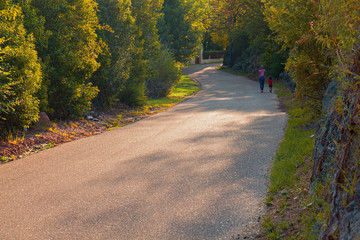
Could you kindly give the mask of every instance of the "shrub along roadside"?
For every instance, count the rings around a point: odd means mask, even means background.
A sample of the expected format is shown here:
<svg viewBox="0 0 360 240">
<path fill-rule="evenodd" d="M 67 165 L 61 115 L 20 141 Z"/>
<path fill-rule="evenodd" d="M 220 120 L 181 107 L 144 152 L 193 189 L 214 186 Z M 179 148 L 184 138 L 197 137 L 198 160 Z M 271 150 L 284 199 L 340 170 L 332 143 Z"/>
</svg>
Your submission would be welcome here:
<svg viewBox="0 0 360 240">
<path fill-rule="evenodd" d="M 312 162 L 311 157 L 314 146 L 314 127 L 319 117 L 313 113 L 309 106 L 304 106 L 303 102 L 294 99 L 294 97 L 284 86 L 280 86 L 277 92 L 276 92 L 285 105 L 289 116 L 288 124 L 284 139 L 279 146 L 278 151 L 274 159 L 270 177 L 271 183 L 266 201 L 267 209 L 267 213 L 262 222 L 263 226 L 262 232 L 265 239 L 316 239 L 321 222 L 325 219 L 328 211 L 328 207 L 324 199 L 327 191 L 327 183 L 310 193 L 309 188 L 311 173 Z"/>
<path fill-rule="evenodd" d="M 192 80 L 188 77 L 183 75 L 178 83 L 172 88 L 170 93 L 167 97 L 156 99 L 149 99 L 144 107 L 117 109 L 102 115 L 101 121 L 87 120 L 67 121 L 53 122 L 49 128 L 42 127 L 35 129 L 31 129 L 24 135 L 20 137 L 16 136 L 10 137 L 5 141 L 0 141 L 0 163 L 5 163 L 25 156 L 32 153 L 55 146 L 62 143 L 75 140 L 84 137 L 98 134 L 101 132 L 115 128 L 118 128 L 142 119 L 159 112 L 164 111 L 168 108 L 177 104 L 183 101 L 195 93 L 200 89 L 199 84 Z"/>
<path fill-rule="evenodd" d="M 142 118 L 159 112 L 164 111 L 168 108 L 173 106 L 185 100 L 190 96 L 197 92 L 200 88 L 198 83 L 186 76 L 182 75 L 178 83 L 173 86 L 170 90 L 170 93 L 166 97 L 160 98 L 150 98 L 145 102 L 143 106 L 139 107 L 132 108 L 130 111 L 126 110 L 123 114 L 119 114 L 116 121 L 110 121 L 105 124 L 108 129 L 112 129 L 124 126 L 134 121 L 132 119 L 129 123 L 127 119 L 124 123 L 123 119 L 135 118 L 138 117 Z"/>
<path fill-rule="evenodd" d="M 28 126 L 37 120 L 37 115 L 39 108 L 39 102 L 35 96 L 40 87 L 41 77 L 41 68 L 35 48 L 33 36 L 26 36 L 26 33 L 23 22 L 24 17 L 20 7 L 13 4 L 10 0 L 0 1 L 0 94 L 0 138 L 4 138 L 11 133 Z"/>
</svg>

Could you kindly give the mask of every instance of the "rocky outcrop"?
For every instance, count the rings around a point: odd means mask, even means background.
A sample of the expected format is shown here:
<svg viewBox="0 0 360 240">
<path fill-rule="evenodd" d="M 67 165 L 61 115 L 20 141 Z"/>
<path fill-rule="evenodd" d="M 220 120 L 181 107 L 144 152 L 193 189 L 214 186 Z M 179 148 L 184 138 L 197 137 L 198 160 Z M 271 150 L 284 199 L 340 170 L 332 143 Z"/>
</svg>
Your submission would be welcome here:
<svg viewBox="0 0 360 240">
<path fill-rule="evenodd" d="M 312 177 L 312 183 L 330 184 L 330 189 L 328 196 L 330 211 L 330 215 L 327 222 L 320 230 L 319 235 L 319 239 L 360 239 L 360 185 L 359 181 L 360 177 L 360 139 L 359 135 L 360 131 L 360 88 L 353 86 L 339 89 L 338 84 L 333 81 L 329 86 L 324 98 L 324 107 L 327 113 L 316 131 L 316 142 L 313 157 L 314 163 Z"/>
<path fill-rule="evenodd" d="M 278 80 L 280 82 L 284 82 L 287 88 L 288 89 L 292 91 L 290 92 L 294 92 L 296 88 L 296 84 L 293 80 L 289 73 L 286 71 L 282 71 L 284 72 L 280 73 Z"/>
<path fill-rule="evenodd" d="M 314 151 L 313 156 L 314 163 L 312 171 L 312 178 L 313 182 L 317 181 L 326 182 L 324 181 L 334 175 L 332 171 L 334 166 L 334 161 L 336 153 L 336 143 L 339 142 L 340 136 L 339 126 L 341 125 L 343 120 L 343 116 L 335 111 L 334 107 L 337 96 L 339 83 L 336 81 L 332 81 L 329 85 L 324 95 L 323 102 L 323 111 L 327 113 L 325 117 L 319 122 L 317 127 L 315 133 L 316 138 Z"/>
</svg>

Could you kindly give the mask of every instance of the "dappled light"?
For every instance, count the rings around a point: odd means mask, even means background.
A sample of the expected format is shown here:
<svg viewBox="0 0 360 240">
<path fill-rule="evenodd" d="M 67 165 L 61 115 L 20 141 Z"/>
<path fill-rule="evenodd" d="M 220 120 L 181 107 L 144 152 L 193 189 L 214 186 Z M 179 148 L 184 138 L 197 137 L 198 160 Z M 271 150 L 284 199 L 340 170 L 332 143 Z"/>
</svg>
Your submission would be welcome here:
<svg viewBox="0 0 360 240">
<path fill-rule="evenodd" d="M 24 205 L 32 206 L 33 201 L 41 204 L 43 213 L 27 225 L 36 233 L 45 236 L 62 236 L 62 238 L 92 236 L 101 239 L 141 239 L 145 236 L 150 239 L 219 239 L 228 238 L 242 231 L 251 222 L 256 222 L 261 213 L 266 189 L 265 180 L 271 160 L 283 133 L 286 118 L 285 114 L 276 109 L 277 104 L 272 94 L 259 94 L 256 83 L 246 79 L 225 74 L 210 67 L 198 72 L 196 68 L 188 70 L 195 71 L 189 75 L 199 80 L 203 89 L 193 98 L 165 112 L 125 127 L 90 138 L 63 145 L 47 152 L 38 153 L 37 157 L 24 162 L 39 161 L 52 152 L 57 156 L 48 160 L 52 169 L 46 172 L 40 167 L 33 172 L 38 176 L 35 184 L 39 184 L 38 188 L 26 198 L 22 200 Z M 12 230 L 18 220 L 15 214 L 8 217 L 8 227 Z M 38 215 L 36 207 L 27 209 L 27 216 Z M 11 202 L 1 200 L 1 205 L 10 210 Z M 28 182 L 29 175 L 20 179 L 24 187 Z M 56 191 L 46 183 L 55 182 Z M 6 174 L 0 178 L 0 183 L 5 182 Z M 70 161 L 74 156 L 82 160 L 78 161 Z M 70 163 L 66 168 L 62 162 Z M 11 174 L 11 169 L 7 169 L 6 173 Z M 85 229 L 86 233 L 79 234 Z M 43 231 L 51 233 L 47 235 Z"/>
</svg>

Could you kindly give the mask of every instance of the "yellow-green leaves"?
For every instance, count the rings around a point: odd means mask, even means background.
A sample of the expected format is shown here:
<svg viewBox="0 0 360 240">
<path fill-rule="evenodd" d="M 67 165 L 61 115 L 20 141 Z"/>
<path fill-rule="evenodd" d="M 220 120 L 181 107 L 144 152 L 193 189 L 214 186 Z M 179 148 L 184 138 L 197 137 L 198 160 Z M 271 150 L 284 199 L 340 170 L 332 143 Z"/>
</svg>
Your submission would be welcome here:
<svg viewBox="0 0 360 240">
<path fill-rule="evenodd" d="M 26 36 L 21 8 L 17 5 L 13 4 L 12 1 L 6 0 L 1 2 L 0 7 L 0 98 L 0 138 L 5 136 L 5 133 L 11 129 L 21 129 L 28 126 L 39 118 L 37 115 L 39 108 L 39 100 L 34 96 L 40 87 L 40 83 L 42 76 L 40 64 L 35 49 L 32 36 Z"/>
</svg>

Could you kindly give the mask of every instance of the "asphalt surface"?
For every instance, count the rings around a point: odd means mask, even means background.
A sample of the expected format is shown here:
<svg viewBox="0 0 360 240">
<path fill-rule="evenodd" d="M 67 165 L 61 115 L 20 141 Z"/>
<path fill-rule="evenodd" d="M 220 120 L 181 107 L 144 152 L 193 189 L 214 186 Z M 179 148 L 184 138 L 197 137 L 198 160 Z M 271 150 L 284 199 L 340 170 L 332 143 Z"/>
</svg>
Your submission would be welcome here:
<svg viewBox="0 0 360 240">
<path fill-rule="evenodd" d="M 201 82 L 203 89 L 196 96 L 164 112 L 127 126 L 95 136 L 61 145 L 4 165 L 0 165 L 0 239 L 8 240 L 53 239 L 127 239 L 165 240 L 232 239 L 253 233 L 258 225 L 257 220 L 262 212 L 266 189 L 267 174 L 278 144 L 283 136 L 287 115 L 276 108 L 278 103 L 274 94 L 266 93 L 260 94 L 257 83 L 248 79 L 218 71 L 213 66 L 203 65 L 184 69 L 185 73 Z"/>
</svg>

